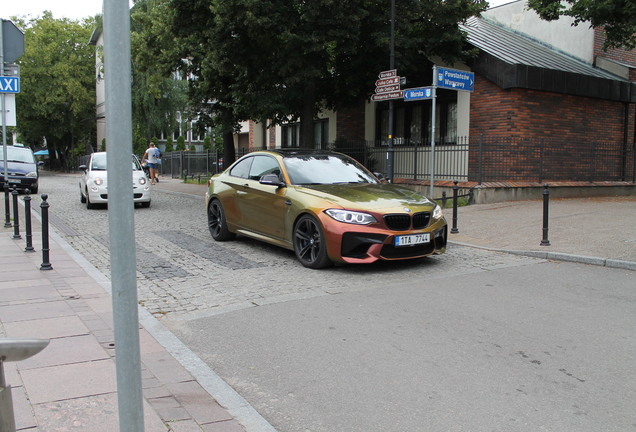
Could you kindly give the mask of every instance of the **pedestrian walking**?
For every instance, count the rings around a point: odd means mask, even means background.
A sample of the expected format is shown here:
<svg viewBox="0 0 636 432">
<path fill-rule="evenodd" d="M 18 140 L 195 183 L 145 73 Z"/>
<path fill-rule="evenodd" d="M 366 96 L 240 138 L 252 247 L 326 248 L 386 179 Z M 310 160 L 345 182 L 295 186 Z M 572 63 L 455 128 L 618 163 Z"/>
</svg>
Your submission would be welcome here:
<svg viewBox="0 0 636 432">
<path fill-rule="evenodd" d="M 151 141 L 149 144 L 149 147 L 145 152 L 142 158 L 145 162 L 147 162 L 150 173 L 151 184 L 153 185 L 160 180 L 158 180 L 157 170 L 159 161 L 160 154 L 161 154 L 159 149 L 155 147 L 155 143 Z"/>
</svg>

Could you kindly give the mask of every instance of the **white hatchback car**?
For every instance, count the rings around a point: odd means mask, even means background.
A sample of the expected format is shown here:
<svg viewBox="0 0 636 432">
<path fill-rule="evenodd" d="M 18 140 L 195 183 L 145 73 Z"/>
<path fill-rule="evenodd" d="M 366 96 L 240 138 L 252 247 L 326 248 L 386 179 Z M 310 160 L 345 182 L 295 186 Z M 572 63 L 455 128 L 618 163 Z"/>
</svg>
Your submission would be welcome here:
<svg viewBox="0 0 636 432">
<path fill-rule="evenodd" d="M 88 209 L 94 208 L 98 204 L 107 204 L 108 200 L 107 181 L 107 156 L 106 152 L 98 152 L 91 154 L 88 165 L 82 165 L 78 168 L 83 171 L 82 175 L 79 182 L 80 194 L 80 199 L 82 203 L 86 203 Z M 149 180 L 144 171 L 137 157 L 132 155 L 133 200 L 135 204 L 138 203 L 143 207 L 149 207 L 151 203 L 151 189 Z"/>
</svg>

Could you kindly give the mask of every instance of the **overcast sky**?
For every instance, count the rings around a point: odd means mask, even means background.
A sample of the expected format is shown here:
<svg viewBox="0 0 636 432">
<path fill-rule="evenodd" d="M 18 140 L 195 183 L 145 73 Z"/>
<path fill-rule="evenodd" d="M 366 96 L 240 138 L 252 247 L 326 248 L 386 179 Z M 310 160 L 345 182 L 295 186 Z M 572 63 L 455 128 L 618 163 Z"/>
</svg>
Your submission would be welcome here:
<svg viewBox="0 0 636 432">
<path fill-rule="evenodd" d="M 42 15 L 43 10 L 50 10 L 53 14 L 54 18 L 61 18 L 80 19 L 102 13 L 102 0 L 0 0 L 0 18 L 8 19 L 12 16 L 17 16 L 30 15 L 35 17 Z M 513 0 L 490 0 L 491 6 L 507 3 Z"/>
</svg>

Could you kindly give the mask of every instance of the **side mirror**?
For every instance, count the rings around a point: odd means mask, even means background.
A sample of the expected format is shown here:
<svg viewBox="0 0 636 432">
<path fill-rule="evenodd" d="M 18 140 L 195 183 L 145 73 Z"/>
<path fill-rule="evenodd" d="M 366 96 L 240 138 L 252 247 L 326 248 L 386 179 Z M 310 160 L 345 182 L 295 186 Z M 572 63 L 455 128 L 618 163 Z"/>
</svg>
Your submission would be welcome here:
<svg viewBox="0 0 636 432">
<path fill-rule="evenodd" d="M 274 174 L 267 174 L 263 176 L 262 176 L 260 180 L 259 181 L 260 184 L 269 185 L 280 187 L 285 187 L 286 185 L 285 183 L 281 181 L 278 175 Z"/>
<path fill-rule="evenodd" d="M 385 176 L 381 173 L 377 172 L 372 173 L 379 179 L 381 183 L 383 183 L 387 182 L 387 180 Z"/>
<path fill-rule="evenodd" d="M 78 168 L 78 169 L 83 171 L 86 172 L 87 168 L 87 166 L 85 165 L 80 165 Z"/>
<path fill-rule="evenodd" d="M 37 165 L 40 166 L 44 165 L 44 161 L 39 161 L 38 160 Z"/>
</svg>

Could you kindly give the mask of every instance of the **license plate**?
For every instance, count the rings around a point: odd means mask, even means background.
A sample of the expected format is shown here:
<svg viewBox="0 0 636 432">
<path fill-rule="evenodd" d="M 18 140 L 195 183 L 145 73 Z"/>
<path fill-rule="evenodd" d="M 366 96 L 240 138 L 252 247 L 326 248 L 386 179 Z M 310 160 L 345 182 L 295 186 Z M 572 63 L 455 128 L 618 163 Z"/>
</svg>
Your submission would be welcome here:
<svg viewBox="0 0 636 432">
<path fill-rule="evenodd" d="M 11 183 L 15 183 L 20 184 L 21 182 L 21 180 L 19 179 L 9 179 L 8 182 Z"/>
<path fill-rule="evenodd" d="M 395 247 L 405 246 L 409 246 L 421 244 L 430 242 L 430 233 L 423 233 L 421 234 L 408 235 L 396 236 L 395 239 Z"/>
</svg>

